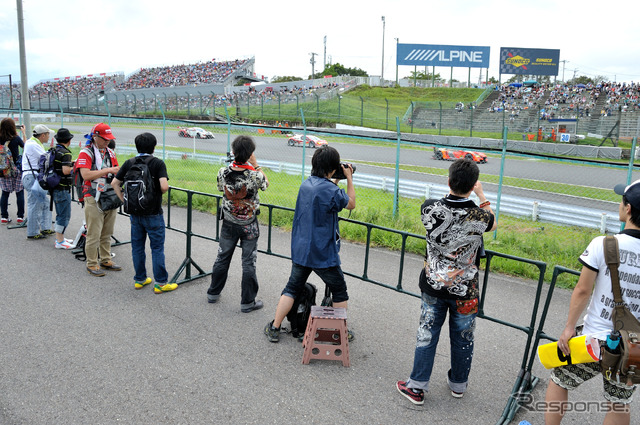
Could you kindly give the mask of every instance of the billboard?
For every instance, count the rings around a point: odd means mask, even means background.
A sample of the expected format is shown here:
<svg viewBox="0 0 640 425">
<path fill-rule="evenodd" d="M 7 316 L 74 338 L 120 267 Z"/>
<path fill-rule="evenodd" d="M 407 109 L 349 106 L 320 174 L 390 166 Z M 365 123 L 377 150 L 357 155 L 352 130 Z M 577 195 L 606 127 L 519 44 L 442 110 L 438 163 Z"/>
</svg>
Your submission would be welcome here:
<svg viewBox="0 0 640 425">
<path fill-rule="evenodd" d="M 500 74 L 535 75 L 543 75 L 558 76 L 559 64 L 560 50 L 556 49 L 539 49 L 517 48 L 506 48 L 502 47 L 500 51 Z"/>
<path fill-rule="evenodd" d="M 406 44 L 397 44 L 397 65 L 430 66 L 463 67 L 488 68 L 489 64 L 490 47 L 486 46 L 466 46 L 444 45 Z"/>
</svg>

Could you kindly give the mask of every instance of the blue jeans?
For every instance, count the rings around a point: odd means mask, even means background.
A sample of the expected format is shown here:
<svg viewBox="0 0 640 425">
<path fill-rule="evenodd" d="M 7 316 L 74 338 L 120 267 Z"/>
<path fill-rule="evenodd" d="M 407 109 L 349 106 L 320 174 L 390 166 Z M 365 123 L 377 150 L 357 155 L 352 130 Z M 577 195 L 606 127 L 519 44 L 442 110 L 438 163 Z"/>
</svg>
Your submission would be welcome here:
<svg viewBox="0 0 640 425">
<path fill-rule="evenodd" d="M 466 391 L 473 354 L 475 320 L 477 313 L 477 307 L 467 313 L 460 301 L 435 297 L 422 293 L 422 309 L 414 358 L 414 365 L 407 386 L 411 388 L 428 390 L 435 355 L 441 329 L 448 311 L 449 313 L 450 355 L 451 365 L 448 374 L 448 381 L 450 389 L 461 394 Z M 460 307 L 465 313 L 458 311 Z"/>
<path fill-rule="evenodd" d="M 312 271 L 316 273 L 330 289 L 334 303 L 349 301 L 346 284 L 343 273 L 340 266 L 325 268 L 312 268 L 300 265 L 292 262 L 291 273 L 287 284 L 281 294 L 295 299 L 302 290 L 308 278 Z"/>
<path fill-rule="evenodd" d="M 134 280 L 138 282 L 143 282 L 147 279 L 145 246 L 147 234 L 149 238 L 152 260 L 153 275 L 156 283 L 161 285 L 168 282 L 168 274 L 165 265 L 164 245 L 165 241 L 165 225 L 162 213 L 157 215 L 144 216 L 130 215 L 131 229 L 131 243 L 132 257 L 135 273 Z"/>
<path fill-rule="evenodd" d="M 230 264 L 236 246 L 239 240 L 241 242 L 242 254 L 241 306 L 252 306 L 258 291 L 258 282 L 256 272 L 257 248 L 257 244 L 259 236 L 259 228 L 257 220 L 250 224 L 246 225 L 239 225 L 223 220 L 220 236 L 218 254 L 213 267 L 211 280 L 211 284 L 207 292 L 208 295 L 217 296 L 221 293 L 226 283 Z"/>
<path fill-rule="evenodd" d="M 0 209 L 2 218 L 9 218 L 8 207 L 8 203 L 10 192 L 2 191 L 2 194 L 0 198 Z M 20 218 L 24 218 L 24 190 L 16 191 L 17 216 Z"/>
<path fill-rule="evenodd" d="M 71 195 L 69 190 L 54 190 L 53 193 L 53 200 L 55 204 L 56 212 L 56 218 L 55 231 L 58 233 L 64 234 L 65 231 L 70 221 L 71 213 Z"/>
<path fill-rule="evenodd" d="M 46 192 L 41 189 L 32 190 L 35 180 L 33 173 L 27 172 L 22 175 L 22 181 L 24 188 L 27 192 L 27 236 L 35 236 L 43 230 L 51 230 L 52 216 L 49 206 L 49 200 L 46 195 Z"/>
</svg>

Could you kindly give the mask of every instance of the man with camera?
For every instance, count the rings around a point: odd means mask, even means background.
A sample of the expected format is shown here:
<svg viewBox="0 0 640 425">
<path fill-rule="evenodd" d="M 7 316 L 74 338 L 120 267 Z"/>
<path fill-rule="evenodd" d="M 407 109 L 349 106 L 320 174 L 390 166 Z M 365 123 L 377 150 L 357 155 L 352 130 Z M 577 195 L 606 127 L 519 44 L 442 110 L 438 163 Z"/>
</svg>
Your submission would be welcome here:
<svg viewBox="0 0 640 425">
<path fill-rule="evenodd" d="M 268 340 L 275 343 L 279 341 L 280 325 L 292 307 L 297 296 L 301 293 L 308 278 L 312 271 L 316 273 L 330 289 L 333 297 L 333 306 L 337 308 L 347 308 L 348 297 L 346 283 L 340 265 L 340 238 L 338 220 L 338 212 L 345 208 L 352 211 L 355 207 L 355 192 L 352 179 L 353 167 L 349 164 L 341 164 L 338 150 L 325 145 L 313 154 L 311 176 L 302 183 L 298 194 L 293 222 L 291 245 L 292 268 L 288 282 L 281 295 L 276 311 L 274 320 L 268 323 L 264 330 Z M 347 188 L 346 192 L 336 184 L 341 173 L 347 181 Z M 353 335 L 349 330 L 349 341 L 353 340 Z"/>
</svg>

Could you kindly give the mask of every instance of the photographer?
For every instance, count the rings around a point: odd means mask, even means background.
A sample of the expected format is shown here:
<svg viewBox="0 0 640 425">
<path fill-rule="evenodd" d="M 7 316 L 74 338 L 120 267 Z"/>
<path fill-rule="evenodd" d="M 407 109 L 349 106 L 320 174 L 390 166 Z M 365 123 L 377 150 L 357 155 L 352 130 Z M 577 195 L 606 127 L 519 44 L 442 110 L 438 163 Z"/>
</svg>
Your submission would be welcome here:
<svg viewBox="0 0 640 425">
<path fill-rule="evenodd" d="M 348 297 L 346 284 L 340 265 L 340 238 L 338 220 L 338 213 L 343 209 L 354 210 L 356 203 L 352 177 L 353 169 L 351 165 L 340 164 L 340 156 L 336 149 L 325 145 L 313 154 L 311 176 L 302 183 L 298 194 L 293 222 L 291 245 L 292 268 L 288 283 L 282 292 L 276 311 L 274 320 L 267 324 L 264 331 L 270 342 L 279 342 L 280 325 L 293 306 L 295 298 L 301 293 L 308 278 L 312 271 L 316 273 L 330 289 L 333 296 L 333 306 L 337 308 L 347 308 Z M 335 178 L 338 171 L 342 172 L 347 181 L 347 192 L 337 186 L 339 179 Z M 353 340 L 352 332 L 348 331 L 349 342 Z"/>
</svg>

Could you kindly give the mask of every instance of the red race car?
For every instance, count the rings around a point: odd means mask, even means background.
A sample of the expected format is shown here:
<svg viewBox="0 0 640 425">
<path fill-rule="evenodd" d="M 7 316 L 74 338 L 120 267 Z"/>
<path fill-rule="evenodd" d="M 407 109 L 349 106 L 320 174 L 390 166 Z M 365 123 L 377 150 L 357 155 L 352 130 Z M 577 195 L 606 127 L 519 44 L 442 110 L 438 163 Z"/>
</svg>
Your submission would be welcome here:
<svg viewBox="0 0 640 425">
<path fill-rule="evenodd" d="M 434 154 L 433 158 L 439 160 L 448 160 L 453 161 L 460 158 L 464 158 L 473 161 L 477 163 L 487 163 L 487 156 L 483 153 L 474 151 L 456 150 L 441 148 L 434 147 Z"/>
</svg>

